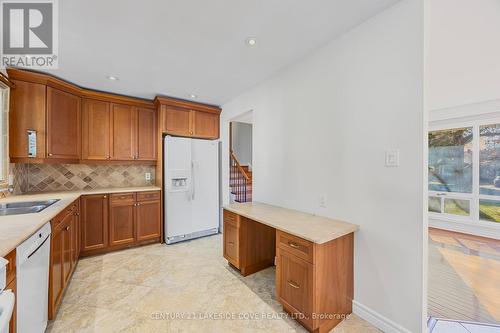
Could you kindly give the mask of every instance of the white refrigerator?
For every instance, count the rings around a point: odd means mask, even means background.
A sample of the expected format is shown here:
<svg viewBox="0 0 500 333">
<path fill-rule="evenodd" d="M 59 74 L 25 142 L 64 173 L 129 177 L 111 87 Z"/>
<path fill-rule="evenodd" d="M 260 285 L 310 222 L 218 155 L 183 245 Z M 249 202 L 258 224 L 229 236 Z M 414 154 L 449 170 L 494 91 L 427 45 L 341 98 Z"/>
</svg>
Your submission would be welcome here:
<svg viewBox="0 0 500 333">
<path fill-rule="evenodd" d="M 164 219 L 165 241 L 169 244 L 218 233 L 219 229 L 219 216 L 220 212 L 219 201 L 219 142 L 215 140 L 205 140 L 166 136 L 164 140 L 164 176 L 165 210 Z"/>
</svg>

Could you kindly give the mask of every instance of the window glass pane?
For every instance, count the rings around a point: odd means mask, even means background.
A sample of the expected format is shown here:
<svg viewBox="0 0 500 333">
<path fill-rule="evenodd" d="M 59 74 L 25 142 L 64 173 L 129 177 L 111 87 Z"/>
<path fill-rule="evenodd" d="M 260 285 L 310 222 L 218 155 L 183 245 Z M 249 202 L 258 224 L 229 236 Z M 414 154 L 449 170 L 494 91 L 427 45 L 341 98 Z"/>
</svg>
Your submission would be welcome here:
<svg viewBox="0 0 500 333">
<path fill-rule="evenodd" d="M 493 195 L 500 195 L 500 124 L 480 126 L 480 194 Z"/>
<path fill-rule="evenodd" d="M 473 134 L 472 127 L 437 131 L 429 132 L 429 180 L 428 189 L 432 191 L 468 193 L 472 193 L 472 140 Z"/>
<path fill-rule="evenodd" d="M 431 195 L 428 200 L 428 211 L 431 212 L 441 213 L 441 198 L 437 197 L 432 197 Z"/>
<path fill-rule="evenodd" d="M 445 199 L 444 204 L 444 212 L 448 214 L 467 216 L 471 215 L 470 214 L 470 201 L 468 200 L 454 199 Z"/>
<path fill-rule="evenodd" d="M 480 219 L 483 220 L 494 222 L 500 222 L 500 201 L 488 200 L 479 200 Z"/>
</svg>

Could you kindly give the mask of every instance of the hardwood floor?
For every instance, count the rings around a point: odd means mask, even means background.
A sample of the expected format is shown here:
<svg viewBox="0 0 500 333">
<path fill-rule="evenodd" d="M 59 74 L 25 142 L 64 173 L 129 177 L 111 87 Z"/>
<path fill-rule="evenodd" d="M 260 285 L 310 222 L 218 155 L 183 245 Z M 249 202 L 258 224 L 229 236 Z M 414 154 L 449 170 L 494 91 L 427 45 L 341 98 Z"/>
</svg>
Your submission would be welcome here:
<svg viewBox="0 0 500 333">
<path fill-rule="evenodd" d="M 428 315 L 434 317 L 496 324 L 500 324 L 500 241 L 496 240 L 431 228 L 429 228 L 429 274 Z"/>
</svg>

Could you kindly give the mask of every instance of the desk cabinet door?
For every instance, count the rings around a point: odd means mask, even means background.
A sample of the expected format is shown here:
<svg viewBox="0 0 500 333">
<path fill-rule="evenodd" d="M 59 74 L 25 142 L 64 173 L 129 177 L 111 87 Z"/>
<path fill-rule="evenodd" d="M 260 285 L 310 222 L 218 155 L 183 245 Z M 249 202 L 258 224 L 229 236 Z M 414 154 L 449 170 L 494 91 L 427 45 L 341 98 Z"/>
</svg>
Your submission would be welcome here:
<svg viewBox="0 0 500 333">
<path fill-rule="evenodd" d="M 280 286 L 277 286 L 278 296 L 283 302 L 293 308 L 295 312 L 304 314 L 307 316 L 312 314 L 312 291 L 313 269 L 313 265 L 294 255 L 284 250 L 278 249 L 278 265 L 276 275 L 276 283 Z"/>
<path fill-rule="evenodd" d="M 223 241 L 224 245 L 223 250 L 224 257 L 233 265 L 237 268 L 239 268 L 240 261 L 239 254 L 239 229 L 235 224 L 225 221 L 224 222 Z"/>
</svg>

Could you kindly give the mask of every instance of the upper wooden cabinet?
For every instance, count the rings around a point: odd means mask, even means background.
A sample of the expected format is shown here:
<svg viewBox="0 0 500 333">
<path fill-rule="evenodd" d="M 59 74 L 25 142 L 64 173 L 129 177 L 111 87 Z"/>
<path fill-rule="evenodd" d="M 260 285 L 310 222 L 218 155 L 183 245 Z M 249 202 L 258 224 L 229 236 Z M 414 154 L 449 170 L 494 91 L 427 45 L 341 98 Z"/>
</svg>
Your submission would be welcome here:
<svg viewBox="0 0 500 333">
<path fill-rule="evenodd" d="M 12 162 L 35 163 L 55 162 L 74 163 L 93 161 L 134 161 L 151 164 L 156 163 L 157 157 L 158 135 L 157 112 L 152 101 L 116 95 L 84 89 L 46 74 L 16 69 L 7 69 L 8 73 L 15 86 L 11 91 L 10 119 L 10 157 Z M 28 156 L 28 130 L 36 131 L 36 157 Z"/>
<path fill-rule="evenodd" d="M 83 99 L 82 144 L 82 159 L 87 160 L 105 160 L 110 158 L 110 141 L 111 137 L 110 132 L 111 128 L 110 121 L 110 104 L 107 102 L 89 99 Z"/>
<path fill-rule="evenodd" d="M 83 114 L 82 159 L 85 160 L 146 161 L 156 161 L 156 142 L 157 128 L 156 121 L 156 109 L 140 108 L 123 104 L 116 104 L 103 101 L 88 99 L 84 99 L 83 104 Z"/>
<path fill-rule="evenodd" d="M 76 160 L 80 159 L 81 135 L 81 106 L 80 108 L 81 98 L 72 94 L 53 88 L 47 86 L 47 145 L 46 150 L 47 154 L 47 158 L 56 159 L 69 159 Z"/>
<path fill-rule="evenodd" d="M 215 139 L 219 138 L 219 134 L 220 108 L 214 106 L 162 97 L 156 97 L 155 102 L 159 111 L 161 122 L 161 131 L 167 134 L 179 136 L 191 137 L 209 139 Z"/>
<path fill-rule="evenodd" d="M 46 95 L 46 85 L 16 80 L 12 80 L 15 84 L 15 89 L 11 89 L 9 117 L 9 152 L 11 159 L 20 159 L 28 157 L 28 130 L 34 130 L 37 134 L 37 138 L 36 145 L 38 158 L 45 158 L 45 136 L 46 124 L 45 117 Z"/>
<path fill-rule="evenodd" d="M 112 140 L 112 148 L 111 159 L 116 160 L 132 160 L 136 159 L 136 136 L 137 130 L 136 109 L 133 107 L 128 105 L 112 104 L 111 108 Z"/>
</svg>

